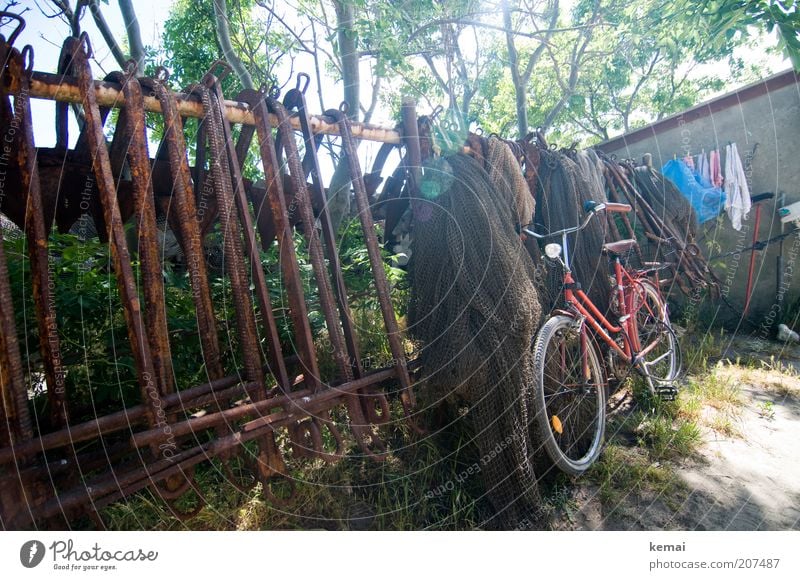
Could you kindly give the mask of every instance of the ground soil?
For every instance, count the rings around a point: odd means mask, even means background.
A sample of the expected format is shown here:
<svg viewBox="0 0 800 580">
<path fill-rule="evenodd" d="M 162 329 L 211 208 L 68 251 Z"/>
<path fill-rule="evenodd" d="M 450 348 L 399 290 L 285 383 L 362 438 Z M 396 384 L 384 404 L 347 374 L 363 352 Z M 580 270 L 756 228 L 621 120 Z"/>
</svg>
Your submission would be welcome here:
<svg viewBox="0 0 800 580">
<path fill-rule="evenodd" d="M 573 489 L 571 502 L 558 514 L 556 529 L 606 530 L 800 530 L 800 462 L 798 458 L 800 439 L 800 346 L 764 342 L 745 337 L 737 337 L 726 341 L 719 358 L 735 363 L 728 368 L 741 393 L 741 405 L 733 426 L 736 432 L 728 435 L 701 426 L 702 443 L 691 457 L 670 462 L 672 477 L 678 478 L 668 495 L 646 489 L 616 497 L 612 502 L 604 501 L 597 485 L 579 480 Z"/>
</svg>

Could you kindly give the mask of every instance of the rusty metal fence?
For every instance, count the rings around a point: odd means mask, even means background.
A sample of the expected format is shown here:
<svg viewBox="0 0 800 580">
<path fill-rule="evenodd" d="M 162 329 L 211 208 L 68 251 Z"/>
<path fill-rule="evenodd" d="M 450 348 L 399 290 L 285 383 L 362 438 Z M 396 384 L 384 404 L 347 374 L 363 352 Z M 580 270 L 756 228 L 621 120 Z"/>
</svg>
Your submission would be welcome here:
<svg viewBox="0 0 800 580">
<path fill-rule="evenodd" d="M 300 82 L 281 101 L 267 90 L 242 92 L 233 102 L 224 100 L 220 80 L 226 70 L 223 62 L 180 95 L 169 89 L 163 68 L 152 78 L 139 77 L 134 65 L 97 83 L 90 70 L 91 47 L 86 36 L 65 40 L 56 74 L 34 72 L 32 47 L 13 47 L 23 20 L 16 31 L 0 41 L 2 76 L 1 112 L 4 140 L 0 148 L 5 163 L 0 211 L 25 232 L 40 346 L 39 351 L 50 416 L 48 422 L 35 421 L 29 409 L 30 369 L 18 343 L 7 261 L 0 229 L 0 387 L 3 393 L 0 432 L 0 519 L 5 529 L 47 524 L 61 526 L 149 486 L 181 517 L 175 499 L 195 489 L 194 468 L 213 457 L 229 470 L 232 457 L 245 462 L 273 502 L 286 499 L 272 488 L 280 480 L 291 483 L 278 436 L 289 440 L 294 454 L 334 462 L 345 453 L 345 426 L 363 453 L 380 462 L 387 455 L 379 427 L 392 421 L 386 385 L 396 393 L 410 422 L 415 401 L 405 352 L 393 308 L 370 206 L 376 185 L 363 179 L 355 139 L 384 141 L 379 166 L 391 147 L 404 147 L 403 161 L 390 182 L 394 189 L 414 186 L 410 164 L 420 164 L 420 141 L 413 102 L 403 103 L 403 133 L 349 122 L 344 106 L 320 116 L 309 116 Z M 93 214 L 101 239 L 108 242 L 139 388 L 139 403 L 80 423 L 71 420 L 61 358 L 48 242 L 51 225 L 66 226 L 86 212 Z M 365 372 L 320 172 L 316 137 L 324 133 L 338 135 L 349 166 L 358 214 L 392 358 L 390 367 Z M 203 359 L 210 382 L 177 386 L 173 378 L 173 354 L 182 346 L 170 341 L 156 214 L 165 215 L 186 259 Z M 241 370 L 226 376 L 205 261 L 202 239 L 216 220 L 224 243 L 224 273 L 232 291 Z M 293 230 L 299 220 L 336 366 L 335 379 L 321 379 Z M 283 352 L 260 253 L 277 241 L 295 352 Z M 56 100 L 57 145 L 53 150 L 35 147 L 29 99 L 36 97 Z M 261 189 L 243 179 L 244 157 L 255 137 L 266 184 Z M 156 159 L 150 159 L 145 111 L 160 113 L 165 134 Z M 84 121 L 74 149 L 68 149 L 68 103 L 79 103 Z M 191 167 L 183 122 L 189 117 L 201 118 Z M 134 254 L 122 226 L 132 218 L 138 225 L 138 251 Z M 120 110 L 109 143 L 106 120 L 113 107 Z M 347 426 L 334 419 L 336 408 L 346 409 Z M 80 199 L 87 178 L 91 184 L 91 202 Z M 196 205 L 203 193 L 212 192 L 201 213 Z M 303 156 L 297 146 L 298 132 L 304 140 Z M 47 159 L 57 158 L 55 178 Z M 139 283 L 131 260 L 138 259 Z"/>
</svg>

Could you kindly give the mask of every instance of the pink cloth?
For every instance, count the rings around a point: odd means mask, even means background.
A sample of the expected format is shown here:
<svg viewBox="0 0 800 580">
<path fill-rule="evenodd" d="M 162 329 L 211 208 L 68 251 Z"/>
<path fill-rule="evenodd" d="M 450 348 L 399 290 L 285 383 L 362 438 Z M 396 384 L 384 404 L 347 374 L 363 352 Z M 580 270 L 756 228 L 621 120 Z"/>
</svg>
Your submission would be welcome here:
<svg viewBox="0 0 800 580">
<path fill-rule="evenodd" d="M 694 170 L 695 165 L 692 156 L 688 155 L 684 156 L 684 161 L 689 168 L 693 170 Z"/>
<path fill-rule="evenodd" d="M 715 149 L 710 152 L 709 164 L 711 184 L 715 187 L 721 187 L 723 183 L 723 179 L 722 172 L 720 155 L 719 151 Z"/>
</svg>

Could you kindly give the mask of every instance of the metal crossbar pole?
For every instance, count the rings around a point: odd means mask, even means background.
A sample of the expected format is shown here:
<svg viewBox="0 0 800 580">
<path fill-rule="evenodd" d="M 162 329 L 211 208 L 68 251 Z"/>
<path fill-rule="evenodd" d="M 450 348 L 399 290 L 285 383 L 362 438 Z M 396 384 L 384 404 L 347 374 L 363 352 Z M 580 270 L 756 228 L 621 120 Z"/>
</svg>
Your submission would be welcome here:
<svg viewBox="0 0 800 580">
<path fill-rule="evenodd" d="M 82 99 L 77 80 L 75 77 L 32 71 L 30 83 L 30 97 L 72 103 L 81 103 Z M 387 143 L 401 144 L 401 133 L 393 129 L 362 123 L 352 123 L 352 134 L 354 138 Z M 98 105 L 119 108 L 126 107 L 125 99 L 119 84 L 105 81 L 94 81 L 95 97 Z M 247 104 L 235 101 L 224 100 L 223 112 L 228 122 L 255 126 L 255 119 L 251 109 Z M 177 111 L 183 117 L 203 118 L 205 116 L 202 102 L 195 96 L 175 92 Z M 311 116 L 311 130 L 316 134 L 339 134 L 338 126 L 320 116 Z M 162 113 L 161 104 L 155 96 L 144 95 L 144 107 L 146 111 Z M 291 118 L 293 130 L 301 130 L 299 118 Z M 278 122 L 274 115 L 270 115 L 270 124 L 277 128 Z"/>
</svg>

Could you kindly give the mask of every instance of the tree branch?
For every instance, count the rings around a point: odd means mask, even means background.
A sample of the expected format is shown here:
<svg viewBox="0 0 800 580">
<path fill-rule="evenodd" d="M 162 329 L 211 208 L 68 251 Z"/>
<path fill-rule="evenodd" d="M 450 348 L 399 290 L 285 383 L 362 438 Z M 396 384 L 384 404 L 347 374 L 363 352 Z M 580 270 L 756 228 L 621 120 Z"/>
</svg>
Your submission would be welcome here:
<svg viewBox="0 0 800 580">
<path fill-rule="evenodd" d="M 629 119 L 636 96 L 643 85 L 650 76 L 655 66 L 660 59 L 661 48 L 657 49 L 653 58 L 646 72 L 641 77 L 636 84 L 631 94 L 623 114 L 623 123 L 625 132 L 629 132 Z"/>
<path fill-rule="evenodd" d="M 565 92 L 559 101 L 548 114 L 543 122 L 543 126 L 546 130 L 553 122 L 567 103 L 574 93 L 578 81 L 580 65 L 583 56 L 592 38 L 594 26 L 599 16 L 599 12 L 600 4 L 599 0 L 595 0 L 592 16 L 583 29 L 573 48 L 570 63 L 570 73 Z"/>
<path fill-rule="evenodd" d="M 145 56 L 145 51 L 142 39 L 138 20 L 131 0 L 118 0 L 120 9 L 126 29 L 130 52 L 130 56 L 136 63 L 139 74 L 143 74 L 144 70 Z"/>
<path fill-rule="evenodd" d="M 355 9 L 353 3 L 334 0 L 333 2 L 337 18 L 337 39 L 342 68 L 342 76 L 344 84 L 344 100 L 348 103 L 349 109 L 348 114 L 354 121 L 358 120 L 360 105 L 360 76 L 356 32 L 354 28 L 355 18 Z"/>
<path fill-rule="evenodd" d="M 234 50 L 231 41 L 229 20 L 227 12 L 226 0 L 213 0 L 213 5 L 215 17 L 215 28 L 218 40 L 225 59 L 237 75 L 244 88 L 250 89 L 254 89 L 254 84 L 250 74 L 239 57 Z"/>
<path fill-rule="evenodd" d="M 121 69 L 124 69 L 127 61 L 126 57 L 109 28 L 103 16 L 97 0 L 90 0 L 89 8 L 96 25 L 116 61 Z"/>
<path fill-rule="evenodd" d="M 411 42 L 424 31 L 432 27 L 450 24 L 458 24 L 464 26 L 469 26 L 502 32 L 506 32 L 503 26 L 494 25 L 484 22 L 476 20 L 469 20 L 457 18 L 449 18 L 432 21 L 419 28 L 410 35 L 408 40 Z M 613 26 L 613 23 L 594 23 L 588 24 L 529 32 L 515 31 L 514 35 L 519 37 L 528 38 L 538 38 L 549 34 L 574 31 L 596 26 Z"/>
</svg>

